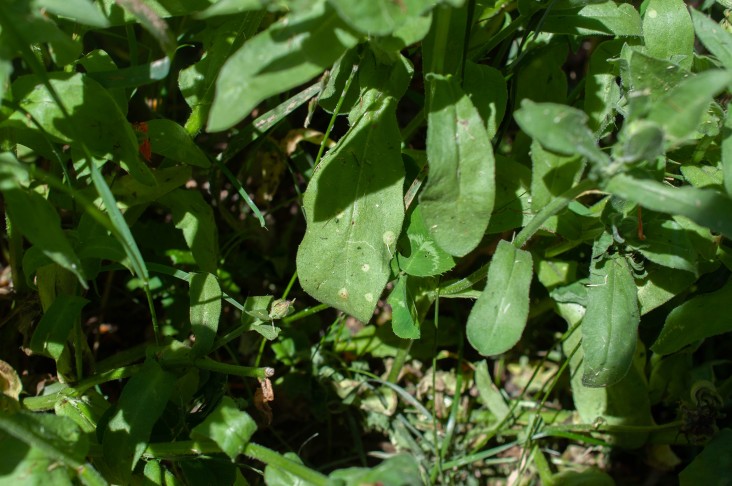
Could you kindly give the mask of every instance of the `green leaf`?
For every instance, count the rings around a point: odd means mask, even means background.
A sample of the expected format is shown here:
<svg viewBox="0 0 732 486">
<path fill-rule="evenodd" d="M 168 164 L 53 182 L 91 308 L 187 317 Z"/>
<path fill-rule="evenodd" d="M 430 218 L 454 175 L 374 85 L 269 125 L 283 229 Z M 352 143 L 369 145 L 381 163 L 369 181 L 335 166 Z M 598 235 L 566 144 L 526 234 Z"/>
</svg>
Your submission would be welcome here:
<svg viewBox="0 0 732 486">
<path fill-rule="evenodd" d="M 313 483 L 305 480 L 283 468 L 279 468 L 272 464 L 268 464 L 265 469 L 264 474 L 264 482 L 269 486 L 312 486 Z M 288 452 L 283 455 L 285 459 L 301 465 L 304 464 L 298 455 L 292 452 Z"/>
<path fill-rule="evenodd" d="M 661 59 L 669 59 L 685 68 L 690 69 L 693 61 L 694 45 L 694 30 L 691 19 L 684 0 L 648 0 L 643 20 L 643 28 L 645 51 L 651 56 Z"/>
<path fill-rule="evenodd" d="M 409 278 L 407 275 L 400 275 L 396 282 L 392 291 L 387 301 L 392 307 L 392 328 L 395 335 L 403 339 L 420 339 L 420 326 L 417 309 L 414 300 L 414 296 L 410 295 Z"/>
<path fill-rule="evenodd" d="M 519 341 L 526 325 L 529 307 L 529 290 L 533 273 L 531 253 L 516 248 L 506 240 L 500 240 L 489 267 L 486 287 L 474 305 L 467 322 L 466 333 L 470 343 L 481 355 L 488 356 L 500 354 L 509 350 Z"/>
<path fill-rule="evenodd" d="M 525 226 L 532 217 L 531 204 L 532 200 L 530 191 L 532 172 L 527 166 L 513 160 L 496 154 L 496 194 L 493 213 L 486 233 L 493 234 L 500 233 Z"/>
<path fill-rule="evenodd" d="M 53 14 L 71 19 L 79 23 L 91 26 L 97 28 L 105 28 L 109 26 L 109 23 L 96 4 L 87 0 L 34 0 L 33 4 L 44 9 Z"/>
<path fill-rule="evenodd" d="M 62 267 L 76 275 L 81 285 L 87 289 L 86 277 L 79 258 L 74 251 L 61 226 L 61 220 L 54 207 L 43 197 L 37 193 L 22 189 L 12 189 L 3 192 L 8 216 L 16 228 L 32 243 L 42 250 L 43 254 Z"/>
<path fill-rule="evenodd" d="M 587 288 L 588 300 L 586 313 L 582 321 L 582 347 L 584 355 L 584 371 L 581 382 L 587 387 L 604 387 L 618 383 L 625 377 L 632 364 L 637 340 L 637 331 L 640 318 L 637 296 L 637 291 L 633 276 L 624 257 L 620 255 L 607 256 L 595 255 L 598 247 L 596 242 L 593 258 L 603 258 L 591 266 L 590 283 Z"/>
<path fill-rule="evenodd" d="M 390 274 L 389 262 L 394 255 L 404 216 L 403 188 L 404 170 L 400 152 L 400 135 L 395 114 L 395 98 L 399 98 L 406 89 L 411 73 L 403 58 L 391 66 L 364 63 L 361 68 L 361 85 L 372 88 L 362 95 L 363 105 L 359 110 L 365 110 L 348 132 L 326 155 L 315 170 L 304 197 L 307 230 L 297 254 L 298 275 L 303 289 L 312 296 L 365 322 L 369 321 Z"/>
<path fill-rule="evenodd" d="M 438 5 L 434 8 L 431 29 L 421 43 L 423 71 L 425 78 L 430 74 L 451 75 L 458 75 L 462 70 L 465 46 L 463 40 L 466 36 L 466 31 L 468 27 L 468 9 L 467 4 L 459 8 L 451 8 L 446 5 Z"/>
<path fill-rule="evenodd" d="M 224 396 L 216 409 L 207 416 L 205 421 L 193 428 L 190 435 L 192 439 L 211 439 L 234 461 L 238 455 L 242 453 L 252 435 L 257 430 L 257 426 L 253 419 L 245 412 L 240 410 L 232 398 Z"/>
<path fill-rule="evenodd" d="M 526 98 L 535 102 L 545 102 L 564 103 L 567 97 L 568 85 L 567 76 L 564 70 L 564 65 L 568 56 L 568 49 L 565 43 L 554 42 L 527 52 L 526 59 L 519 64 L 515 76 L 515 106 Z"/>
<path fill-rule="evenodd" d="M 621 37 L 641 37 L 643 33 L 641 18 L 634 6 L 626 3 L 617 4 L 611 1 L 590 4 L 578 9 L 564 10 L 552 9 L 541 27 L 542 31 L 560 34 L 579 35 L 587 36 L 592 35 L 611 35 Z"/>
<path fill-rule="evenodd" d="M 479 396 L 482 402 L 494 416 L 497 422 L 501 422 L 511 414 L 511 410 L 506 402 L 506 398 L 502 394 L 491 378 L 488 368 L 486 360 L 480 360 L 475 368 L 475 383 L 479 393 Z"/>
<path fill-rule="evenodd" d="M 726 428 L 721 430 L 705 445 L 703 449 L 686 468 L 679 473 L 679 482 L 680 486 L 712 485 L 721 485 L 732 472 L 732 458 L 728 452 L 732 446 L 732 430 Z"/>
<path fill-rule="evenodd" d="M 613 122 L 613 117 L 617 110 L 617 106 L 620 99 L 620 88 L 617 81 L 617 69 L 610 60 L 619 56 L 624 40 L 608 40 L 596 46 L 592 53 L 587 74 L 585 78 L 585 87 L 584 110 L 590 118 L 588 122 L 590 129 L 596 133 L 601 133 L 607 126 Z"/>
<path fill-rule="evenodd" d="M 721 156 L 724 187 L 728 196 L 732 197 L 732 117 L 728 116 L 725 120 L 723 131 L 723 139 L 721 143 Z"/>
<path fill-rule="evenodd" d="M 578 327 L 563 343 L 564 354 L 569 357 L 572 395 L 574 404 L 582 422 L 589 425 L 601 422 L 611 425 L 630 426 L 649 426 L 653 425 L 645 368 L 646 362 L 646 353 L 641 341 L 633 338 L 634 357 L 630 371 L 616 384 L 600 388 L 586 386 L 583 382 L 586 367 L 586 358 L 580 345 L 581 333 Z M 615 432 L 609 438 L 609 443 L 625 448 L 639 448 L 646 442 L 649 434 L 647 430 L 640 429 L 636 432 Z M 584 307 L 570 303 L 558 303 L 557 307 L 559 314 L 566 320 L 570 328 L 577 324 L 583 317 Z"/>
<path fill-rule="evenodd" d="M 162 155 L 176 161 L 199 167 L 206 168 L 210 168 L 210 162 L 207 157 L 184 128 L 171 120 L 163 119 L 159 119 L 147 121 L 148 136 L 150 140 L 152 152 Z"/>
<path fill-rule="evenodd" d="M 429 164 L 429 175 L 420 195 L 420 204 L 425 224 L 436 243 L 449 254 L 461 257 L 477 247 L 486 231 L 494 205 L 495 189 L 495 172 L 492 146 L 483 122 L 477 110 L 454 78 L 431 74 L 429 78 L 430 102 L 430 112 L 428 116 L 427 149 Z"/>
<path fill-rule="evenodd" d="M 540 143 L 534 141 L 531 146 L 532 173 L 531 186 L 531 204 L 532 210 L 537 212 L 559 195 L 572 187 L 577 182 L 584 168 L 581 158 L 576 156 L 561 156 L 543 149 Z"/>
<path fill-rule="evenodd" d="M 722 288 L 716 291 L 696 296 L 673 309 L 667 317 L 661 332 L 651 348 L 657 354 L 665 355 L 673 353 L 697 341 L 728 332 L 732 330 L 732 324 L 725 313 L 720 312 L 732 296 L 732 281 L 728 281 Z"/>
<path fill-rule="evenodd" d="M 618 137 L 618 141 L 613 148 L 613 156 L 616 161 L 621 163 L 630 164 L 644 161 L 653 162 L 656 158 L 664 153 L 664 130 L 656 123 L 645 120 L 630 120 L 624 125 Z"/>
<path fill-rule="evenodd" d="M 700 189 L 687 186 L 679 187 L 674 187 L 649 179 L 638 179 L 626 174 L 618 174 L 609 180 L 605 188 L 609 192 L 621 198 L 635 202 L 646 208 L 668 214 L 684 216 L 703 226 L 732 238 L 732 221 L 729 217 L 732 212 L 732 199 L 712 189 Z"/>
<path fill-rule="evenodd" d="M 714 97 L 726 89 L 732 82 L 732 72 L 720 70 L 709 70 L 696 75 L 683 81 L 672 89 L 653 106 L 648 116 L 648 120 L 655 122 L 664 129 L 668 143 L 674 145 L 681 143 L 691 136 L 697 129 L 710 104 Z"/>
<path fill-rule="evenodd" d="M 403 453 L 391 457 L 373 468 L 358 468 L 356 467 L 337 470 L 329 475 L 329 479 L 335 482 L 333 484 L 344 484 L 344 486 L 383 485 L 418 486 L 425 484 L 420 473 L 420 468 L 416 458 L 409 454 Z"/>
<path fill-rule="evenodd" d="M 19 439 L 0 431 L 0 453 L 3 458 L 3 463 L 9 466 L 0 469 L 0 483 L 9 485 L 40 486 L 70 486 L 74 484 L 68 469 L 64 467 L 60 467 L 56 459 L 47 455 L 40 449 L 28 445 Z"/>
<path fill-rule="evenodd" d="M 418 17 L 433 6 L 434 2 L 430 0 L 401 0 L 397 2 L 390 0 L 373 0 L 364 2 L 360 0 L 328 0 L 331 5 L 338 13 L 341 18 L 351 27 L 365 35 L 382 36 L 393 33 L 409 19 Z"/>
<path fill-rule="evenodd" d="M 432 24 L 432 13 L 428 12 L 421 16 L 410 16 L 393 32 L 387 36 L 371 38 L 370 42 L 387 51 L 398 52 L 422 40 L 428 33 Z"/>
<path fill-rule="evenodd" d="M 64 73 L 48 73 L 49 83 L 60 97 L 71 116 L 67 119 L 40 78 L 34 75 L 22 76 L 13 83 L 12 88 L 13 96 L 20 104 L 43 128 L 54 141 L 69 144 L 80 152 L 82 142 L 90 151 L 95 158 L 114 160 L 139 180 L 150 185 L 155 183 L 152 173 L 139 157 L 136 136 L 126 118 L 109 92 L 88 76 L 82 74 Z M 33 130 L 38 129 L 24 112 L 17 111 L 1 125 L 15 127 L 27 127 Z"/>
<path fill-rule="evenodd" d="M 156 361 L 148 360 L 141 371 L 132 377 L 123 389 L 115 410 L 105 428 L 102 443 L 105 461 L 116 482 L 126 483 L 146 447 L 154 424 L 162 414 L 176 381 L 175 375 L 162 369 Z"/>
<path fill-rule="evenodd" d="M 652 310 L 662 305 L 689 287 L 696 280 L 696 276 L 692 273 L 650 263 L 645 263 L 644 268 L 648 275 L 641 281 L 637 282 L 637 293 L 641 315 L 645 315 Z"/>
<path fill-rule="evenodd" d="M 115 0 L 116 4 L 122 7 L 134 17 L 135 17 L 142 27 L 150 33 L 152 37 L 156 40 L 167 57 L 172 59 L 175 54 L 177 47 L 176 39 L 174 34 L 168 27 L 166 22 L 162 20 L 158 13 L 148 5 L 138 0 Z"/>
<path fill-rule="evenodd" d="M 439 247 L 431 237 L 422 217 L 421 210 L 421 205 L 417 205 L 409 215 L 406 231 L 407 242 L 400 241 L 400 251 L 397 256 L 400 269 L 406 273 L 413 276 L 424 277 L 437 275 L 447 272 L 455 266 L 455 259 Z"/>
<path fill-rule="evenodd" d="M 218 232 L 212 207 L 205 201 L 199 191 L 178 189 L 161 196 L 157 201 L 171 209 L 175 226 L 182 231 L 186 242 L 191 251 L 196 262 L 203 271 L 213 274 L 217 273 L 219 252 L 218 241 Z"/>
<path fill-rule="evenodd" d="M 51 305 L 44 314 L 38 324 L 31 340 L 30 347 L 33 352 L 58 360 L 66 345 L 68 337 L 75 323 L 79 323 L 82 309 L 89 301 L 80 297 L 61 294 L 57 296 Z"/>
<path fill-rule="evenodd" d="M 190 320 L 195 339 L 192 351 L 195 356 L 204 356 L 211 350 L 217 333 L 221 311 L 221 303 L 222 293 L 218 281 L 212 273 L 195 273 L 190 276 L 189 284 L 190 308 Z"/>
<path fill-rule="evenodd" d="M 243 119 L 261 102 L 269 97 L 295 87 L 308 81 L 330 66 L 348 49 L 354 46 L 358 41 L 340 19 L 335 11 L 320 2 L 306 12 L 297 12 L 282 19 L 248 41 L 227 60 L 220 72 L 216 87 L 216 93 L 211 109 L 207 130 L 213 132 L 225 130 Z"/>
<path fill-rule="evenodd" d="M 529 100 L 523 100 L 520 109 L 515 112 L 514 116 L 521 129 L 531 137 L 539 142 L 547 149 L 562 155 L 580 155 L 601 166 L 608 165 L 611 159 L 598 147 L 593 134 L 587 126 L 588 116 L 583 112 L 572 107 L 553 103 L 535 103 Z"/>
<path fill-rule="evenodd" d="M 487 129 L 488 136 L 491 140 L 496 134 L 505 114 L 508 96 L 507 86 L 502 73 L 498 70 L 489 66 L 466 61 L 463 83 L 464 89 L 483 120 Z"/>
<path fill-rule="evenodd" d="M 178 78 L 178 86 L 187 103 L 191 108 L 191 113 L 185 124 L 186 131 L 193 135 L 197 134 L 207 121 L 215 93 L 215 86 L 221 69 L 227 58 L 247 40 L 255 34 L 264 16 L 264 12 L 251 12 L 242 16 L 234 16 L 214 29 L 210 28 L 205 31 L 209 34 L 203 37 L 203 46 L 206 52 L 205 56 L 198 62 L 180 71 Z M 215 7 L 223 2 L 217 2 Z"/>
<path fill-rule="evenodd" d="M 269 4 L 274 4 L 278 2 L 282 3 L 282 0 L 218 0 L 206 9 L 195 14 L 195 19 L 205 19 L 218 16 L 236 14 L 254 11 L 262 9 Z"/>
<path fill-rule="evenodd" d="M 691 236 L 682 225 L 667 216 L 656 213 L 644 212 L 643 217 L 644 241 L 637 238 L 636 224 L 633 220 L 632 228 L 628 228 L 628 242 L 630 247 L 638 251 L 649 260 L 660 265 L 697 274 L 697 255 L 694 247 L 691 242 Z M 621 225 L 621 230 L 625 228 L 625 225 Z M 626 235 L 625 230 L 621 234 Z"/>
<path fill-rule="evenodd" d="M 59 484 L 71 484 L 65 474 L 56 474 L 52 472 L 60 465 L 66 466 L 77 475 L 83 484 L 93 486 L 102 486 L 108 484 L 92 466 L 84 461 L 89 449 L 88 437 L 70 419 L 49 414 L 36 414 L 22 411 L 14 414 L 0 414 L 0 451 L 9 443 L 16 446 L 10 456 L 3 455 L 5 461 L 10 460 L 9 464 L 14 464 L 13 458 L 23 459 L 20 472 L 16 469 L 15 474 L 27 473 L 37 481 L 41 480 L 38 473 L 44 473 L 43 480 L 37 484 L 48 484 L 48 480 L 57 480 Z M 21 476 L 23 485 L 27 483 L 27 477 Z M 46 459 L 53 460 L 51 464 L 45 463 Z M 1 471 L 0 479 L 4 479 Z M 9 441 L 7 435 L 12 436 Z M 19 439 L 15 442 L 12 438 Z M 30 446 L 24 449 L 24 445 Z"/>
<path fill-rule="evenodd" d="M 692 8 L 691 15 L 697 36 L 706 49 L 720 61 L 723 67 L 730 69 L 732 68 L 732 35 L 721 26 L 706 15 Z"/>
</svg>

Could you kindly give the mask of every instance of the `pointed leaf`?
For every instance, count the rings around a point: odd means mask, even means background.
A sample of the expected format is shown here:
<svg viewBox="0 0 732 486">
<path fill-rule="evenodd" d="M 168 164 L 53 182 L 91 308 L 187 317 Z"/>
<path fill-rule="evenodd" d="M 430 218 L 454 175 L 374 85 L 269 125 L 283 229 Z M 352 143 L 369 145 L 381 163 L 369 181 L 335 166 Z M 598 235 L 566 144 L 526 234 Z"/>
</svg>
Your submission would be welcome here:
<svg viewBox="0 0 732 486">
<path fill-rule="evenodd" d="M 621 37 L 631 36 L 638 37 L 643 36 L 642 24 L 640 16 L 633 5 L 624 3 L 618 4 L 612 1 L 593 3 L 585 6 L 580 9 L 558 10 L 551 10 L 542 26 L 542 31 L 562 34 L 579 35 L 611 35 Z"/>
<path fill-rule="evenodd" d="M 495 188 L 495 172 L 492 145 L 484 124 L 477 110 L 454 78 L 435 75 L 430 75 L 430 112 L 428 116 L 427 151 L 429 163 L 429 175 L 419 199 L 425 224 L 438 245 L 448 253 L 455 256 L 463 256 L 478 246 L 486 230 L 494 206 Z"/>
<path fill-rule="evenodd" d="M 523 100 L 520 109 L 515 112 L 514 116 L 521 129 L 547 149 L 563 155 L 582 155 L 597 164 L 604 165 L 609 164 L 609 157 L 598 147 L 593 134 L 587 126 L 588 117 L 585 113 L 570 106 L 552 103 L 535 103 L 529 100 Z"/>
<path fill-rule="evenodd" d="M 700 340 L 732 331 L 732 323 L 726 313 L 721 313 L 720 309 L 725 307 L 732 297 L 732 281 L 728 281 L 722 288 L 716 291 L 699 295 L 688 300 L 672 310 L 667 317 L 663 328 L 651 348 L 656 354 L 667 355 L 680 350 L 684 347 Z"/>
<path fill-rule="evenodd" d="M 518 342 L 526 325 L 529 307 L 529 290 L 533 274 L 532 257 L 530 253 L 516 248 L 506 240 L 501 240 L 494 254 L 489 268 L 486 287 L 474 305 L 468 319 L 466 331 L 469 342 L 481 355 L 490 356 L 506 352 Z"/>
<path fill-rule="evenodd" d="M 79 322 L 82 308 L 90 301 L 80 297 L 61 294 L 57 296 L 51 305 L 44 314 L 38 324 L 31 340 L 30 347 L 34 353 L 42 354 L 52 358 L 57 361 L 66 346 L 68 337 L 75 323 Z"/>
<path fill-rule="evenodd" d="M 163 370 L 157 362 L 148 359 L 141 371 L 132 377 L 123 389 L 115 411 L 107 424 L 102 441 L 105 460 L 116 482 L 126 483 L 147 445 L 153 426 L 162 413 L 175 385 L 176 378 L 174 374 Z"/>
<path fill-rule="evenodd" d="M 695 132 L 714 97 L 726 89 L 732 82 L 732 72 L 719 70 L 709 70 L 686 79 L 672 89 L 653 106 L 648 116 L 648 120 L 655 122 L 664 129 L 668 142 L 673 145 L 684 141 Z"/>
<path fill-rule="evenodd" d="M 17 229 L 32 243 L 42 250 L 43 254 L 64 268 L 75 274 L 82 286 L 86 287 L 86 278 L 80 261 L 61 227 L 61 220 L 56 210 L 47 200 L 37 193 L 21 189 L 3 191 L 8 216 Z"/>
<path fill-rule="evenodd" d="M 88 0 L 33 0 L 35 5 L 43 8 L 53 14 L 71 19 L 82 24 L 98 28 L 105 28 L 109 26 L 109 23 L 95 3 Z"/>
<path fill-rule="evenodd" d="M 703 226 L 732 238 L 732 220 L 729 216 L 732 212 L 732 200 L 723 194 L 712 189 L 700 189 L 687 186 L 681 187 L 672 187 L 651 179 L 638 179 L 626 174 L 618 174 L 611 179 L 606 186 L 607 191 L 621 198 L 638 203 L 643 207 L 668 214 L 684 216 Z"/>
<path fill-rule="evenodd" d="M 215 274 L 217 270 L 219 257 L 218 234 L 212 207 L 204 200 L 200 192 L 181 189 L 177 189 L 159 198 L 160 203 L 170 208 L 176 228 L 182 230 L 185 240 L 201 270 Z"/>
<path fill-rule="evenodd" d="M 400 151 L 400 135 L 395 113 L 395 97 L 400 97 L 406 88 L 410 77 L 408 67 L 402 59 L 391 66 L 365 64 L 360 71 L 361 84 L 374 87 L 362 96 L 364 111 L 349 131 L 327 155 L 316 169 L 304 197 L 307 230 L 297 254 L 298 275 L 303 289 L 317 299 L 350 314 L 364 322 L 369 321 L 390 274 L 389 262 L 393 258 L 404 215 L 403 188 L 404 169 Z"/>
<path fill-rule="evenodd" d="M 401 275 L 398 279 L 387 301 L 392 306 L 392 328 L 396 336 L 405 339 L 420 339 L 420 330 L 416 306 L 414 301 L 414 297 L 409 293 L 408 282 L 409 277 L 406 275 Z"/>
<path fill-rule="evenodd" d="M 192 439 L 211 439 L 233 460 L 242 453 L 257 428 L 256 422 L 245 412 L 240 410 L 232 398 L 225 395 L 215 410 L 207 416 L 205 421 L 193 428 L 190 435 Z"/>
<path fill-rule="evenodd" d="M 210 162 L 207 157 L 184 128 L 171 120 L 162 119 L 146 121 L 148 130 L 147 134 L 150 140 L 152 152 L 162 155 L 176 161 L 199 167 L 206 168 L 210 167 Z"/>
<path fill-rule="evenodd" d="M 584 354 L 584 371 L 582 379 L 583 386 L 594 387 L 602 387 L 618 383 L 627 373 L 632 363 L 637 341 L 637 331 L 640 318 L 635 281 L 624 257 L 619 255 L 604 258 L 591 267 L 590 283 L 587 288 L 588 300 L 586 313 L 582 321 L 582 347 Z"/>
<path fill-rule="evenodd" d="M 448 271 L 455 266 L 455 259 L 439 247 L 430 235 L 421 215 L 421 206 L 417 205 L 410 214 L 406 230 L 407 242 L 397 256 L 400 269 L 410 275 L 424 277 L 438 275 Z"/>
<path fill-rule="evenodd" d="M 358 41 L 335 12 L 323 2 L 304 12 L 297 12 L 285 17 L 248 41 L 228 59 L 221 70 L 216 85 L 216 92 L 208 123 L 208 131 L 222 131 L 242 120 L 261 102 L 269 97 L 300 85 L 317 76 L 330 66 L 348 49 L 354 46 Z"/>
<path fill-rule="evenodd" d="M 691 15 L 697 36 L 706 49 L 720 61 L 723 67 L 730 69 L 732 68 L 732 34 L 720 25 L 704 14 L 694 9 L 691 9 Z"/>
<path fill-rule="evenodd" d="M 209 273 L 193 273 L 189 279 L 190 311 L 190 320 L 195 339 L 192 351 L 195 356 L 199 357 L 207 354 L 211 349 L 217 333 L 221 311 L 221 303 L 222 293 L 218 281 L 214 275 Z"/>
</svg>

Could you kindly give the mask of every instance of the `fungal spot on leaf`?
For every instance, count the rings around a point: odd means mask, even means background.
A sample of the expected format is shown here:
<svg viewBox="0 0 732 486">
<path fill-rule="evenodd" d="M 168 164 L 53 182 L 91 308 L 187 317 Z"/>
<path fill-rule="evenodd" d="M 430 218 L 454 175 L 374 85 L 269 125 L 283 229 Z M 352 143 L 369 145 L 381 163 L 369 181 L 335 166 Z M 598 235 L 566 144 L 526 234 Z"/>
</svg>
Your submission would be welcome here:
<svg viewBox="0 0 732 486">
<path fill-rule="evenodd" d="M 372 293 L 366 293 L 364 296 L 365 300 L 370 303 L 373 302 L 374 298 Z"/>
<path fill-rule="evenodd" d="M 362 271 L 367 272 L 371 269 L 370 268 L 369 264 L 365 263 L 361 266 Z"/>
<path fill-rule="evenodd" d="M 347 300 L 349 296 L 349 293 L 347 289 L 345 288 L 341 288 L 338 292 L 339 299 L 340 298 L 344 300 Z"/>
</svg>

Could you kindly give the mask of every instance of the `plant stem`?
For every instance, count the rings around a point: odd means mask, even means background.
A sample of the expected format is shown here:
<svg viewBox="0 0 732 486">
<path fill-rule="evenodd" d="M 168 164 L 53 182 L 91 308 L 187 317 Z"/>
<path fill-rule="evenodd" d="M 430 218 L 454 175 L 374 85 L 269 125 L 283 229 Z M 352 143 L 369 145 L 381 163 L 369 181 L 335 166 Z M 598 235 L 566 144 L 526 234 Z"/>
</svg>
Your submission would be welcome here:
<svg viewBox="0 0 732 486">
<path fill-rule="evenodd" d="M 206 357 L 193 360 L 184 358 L 180 359 L 163 359 L 162 364 L 167 367 L 188 366 L 194 366 L 198 368 L 229 375 L 244 377 L 250 377 L 262 380 L 267 378 L 271 378 L 274 374 L 274 369 L 269 367 L 251 367 L 222 363 Z"/>
<path fill-rule="evenodd" d="M 304 309 L 290 316 L 286 317 L 282 319 L 283 323 L 288 324 L 304 318 L 317 313 L 323 310 L 330 308 L 330 306 L 326 304 L 320 304 L 315 306 Z"/>
<path fill-rule="evenodd" d="M 533 217 L 531 221 L 522 229 L 513 241 L 513 245 L 517 248 L 521 248 L 540 228 L 551 216 L 553 216 L 563 209 L 573 200 L 582 193 L 597 188 L 596 182 L 589 179 L 585 179 L 576 185 L 554 199 Z"/>
<path fill-rule="evenodd" d="M 325 486 L 329 479 L 322 474 L 304 465 L 291 460 L 259 444 L 249 443 L 245 447 L 242 453 L 251 458 L 287 472 L 317 486 Z M 181 441 L 169 443 L 152 443 L 144 450 L 143 457 L 150 459 L 166 459 L 170 460 L 181 459 L 187 456 L 197 456 L 221 453 L 221 449 L 212 441 Z"/>
<path fill-rule="evenodd" d="M 595 181 L 586 179 L 557 197 L 553 200 L 533 217 L 531 221 L 522 229 L 513 241 L 513 245 L 518 248 L 524 246 L 527 242 L 541 227 L 551 216 L 553 216 L 563 209 L 573 200 L 578 196 L 585 192 L 595 189 L 597 185 Z M 443 288 L 439 289 L 440 295 L 449 295 L 459 293 L 471 288 L 476 283 L 487 277 L 489 263 L 481 267 L 470 275 Z"/>
</svg>

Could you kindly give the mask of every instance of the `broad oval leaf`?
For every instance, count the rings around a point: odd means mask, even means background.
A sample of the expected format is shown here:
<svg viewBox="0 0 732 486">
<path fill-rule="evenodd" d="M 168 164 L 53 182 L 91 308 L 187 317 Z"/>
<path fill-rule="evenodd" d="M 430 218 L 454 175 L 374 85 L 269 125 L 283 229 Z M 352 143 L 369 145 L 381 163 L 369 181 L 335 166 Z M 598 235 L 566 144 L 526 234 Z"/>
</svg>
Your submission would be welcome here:
<svg viewBox="0 0 732 486">
<path fill-rule="evenodd" d="M 435 75 L 428 77 L 430 85 L 430 112 L 428 116 L 427 153 L 429 164 L 429 175 L 420 197 L 423 217 L 428 230 L 438 245 L 448 253 L 455 256 L 463 256 L 478 246 L 486 230 L 494 206 L 495 188 L 495 171 L 492 145 L 484 124 L 477 110 L 454 78 Z"/>
<path fill-rule="evenodd" d="M 155 184 L 155 180 L 150 170 L 142 161 L 139 156 L 136 136 L 126 118 L 110 93 L 90 77 L 79 73 L 47 73 L 50 84 L 61 99 L 71 117 L 67 119 L 40 77 L 34 75 L 22 76 L 15 81 L 12 86 L 13 97 L 18 100 L 23 109 L 29 113 L 55 141 L 66 143 L 78 148 L 82 142 L 90 150 L 92 155 L 101 159 L 110 159 L 117 162 L 138 180 L 150 185 Z M 24 112 L 17 111 L 2 125 L 26 127 L 32 130 L 38 129 Z"/>
<path fill-rule="evenodd" d="M 297 254 L 298 275 L 303 289 L 315 298 L 345 312 L 365 322 L 369 321 L 390 275 L 389 263 L 394 255 L 404 216 L 403 187 L 404 169 L 400 151 L 400 135 L 395 113 L 395 97 L 401 96 L 409 80 L 409 68 L 402 58 L 391 66 L 366 64 L 360 72 L 362 86 L 371 86 L 375 96 L 368 92 L 363 95 L 365 109 L 350 130 L 323 159 L 315 170 L 304 197 L 304 208 L 307 226 L 306 232 Z M 400 86 L 388 88 L 396 79 Z"/>
<path fill-rule="evenodd" d="M 686 4 L 683 0 L 649 0 L 646 6 L 642 26 L 646 53 L 660 59 L 670 59 L 685 68 L 690 69 L 693 63 L 694 45 L 694 30 L 691 18 L 687 9 Z"/>
<path fill-rule="evenodd" d="M 132 377 L 123 389 L 115 410 L 105 428 L 102 444 L 105 460 L 116 482 L 126 483 L 146 447 L 154 424 L 162 414 L 176 382 L 176 375 L 162 369 L 156 361 L 148 360 L 141 371 Z"/>
<path fill-rule="evenodd" d="M 663 329 L 651 348 L 655 353 L 663 355 L 671 354 L 697 341 L 717 335 L 732 331 L 732 322 L 726 313 L 719 310 L 726 308 L 732 297 L 732 279 L 720 289 L 710 293 L 699 295 L 683 303 L 671 311 L 666 319 Z"/>
<path fill-rule="evenodd" d="M 633 36 L 638 37 L 643 36 L 642 24 L 640 16 L 633 5 L 623 3 L 619 4 L 613 1 L 608 1 L 595 4 L 590 4 L 576 10 L 572 9 L 566 10 L 552 9 L 542 25 L 542 31 L 562 34 L 579 35 L 611 35 L 621 37 Z"/>
<path fill-rule="evenodd" d="M 590 268 L 590 282 L 587 287 L 587 309 L 581 325 L 582 331 L 582 347 L 584 355 L 584 371 L 581 382 L 587 387 L 602 387 L 615 384 L 625 377 L 632 363 L 637 341 L 637 330 L 640 319 L 635 281 L 624 256 L 618 255 L 604 257 L 593 253 L 593 257 L 604 258 Z"/>
<path fill-rule="evenodd" d="M 225 130 L 243 119 L 261 102 L 269 97 L 295 87 L 317 76 L 330 66 L 348 49 L 357 44 L 358 38 L 352 34 L 333 9 L 321 1 L 308 11 L 293 13 L 249 40 L 227 60 L 220 72 L 216 85 L 216 92 L 211 110 L 207 130 L 213 132 Z"/>
<path fill-rule="evenodd" d="M 217 333 L 221 311 L 221 304 L 222 292 L 216 277 L 210 273 L 193 273 L 189 279 L 190 313 L 191 326 L 195 337 L 195 342 L 193 346 L 193 355 L 202 356 L 210 351 Z"/>
<path fill-rule="evenodd" d="M 401 0 L 397 2 L 390 0 L 329 0 L 329 2 L 338 13 L 340 17 L 352 27 L 364 34 L 374 36 L 382 36 L 390 34 L 406 22 L 409 18 L 418 17 L 427 10 L 432 7 L 435 2 L 431 0 Z"/>
<path fill-rule="evenodd" d="M 232 398 L 224 396 L 216 409 L 208 415 L 202 423 L 193 428 L 190 435 L 192 439 L 211 439 L 233 460 L 242 453 L 257 428 L 256 422 L 245 412 L 240 410 Z"/>
<path fill-rule="evenodd" d="M 533 275 L 532 258 L 531 253 L 516 248 L 506 240 L 501 240 L 492 259 L 488 272 L 486 287 L 474 305 L 468 318 L 466 331 L 469 342 L 481 355 L 490 356 L 506 352 L 518 342 L 526 325 L 529 308 L 529 290 Z"/>
</svg>

